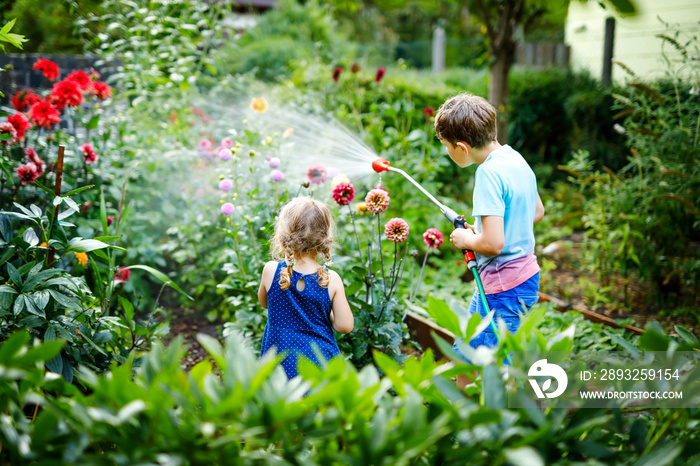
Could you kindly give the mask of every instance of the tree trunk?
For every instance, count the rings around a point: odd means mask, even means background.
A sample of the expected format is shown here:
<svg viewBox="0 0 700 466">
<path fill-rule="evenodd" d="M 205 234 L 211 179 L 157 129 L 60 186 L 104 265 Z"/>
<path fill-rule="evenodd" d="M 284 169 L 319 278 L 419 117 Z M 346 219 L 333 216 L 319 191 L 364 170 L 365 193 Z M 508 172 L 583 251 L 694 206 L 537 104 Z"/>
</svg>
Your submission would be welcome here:
<svg viewBox="0 0 700 466">
<path fill-rule="evenodd" d="M 488 91 L 488 98 L 491 104 L 495 106 L 498 112 L 497 129 L 498 141 L 502 144 L 507 143 L 508 136 L 507 132 L 508 116 L 508 101 L 509 93 L 508 80 L 509 74 L 514 57 L 515 47 L 511 36 L 501 44 L 493 54 L 494 60 L 490 67 L 490 75 Z"/>
</svg>

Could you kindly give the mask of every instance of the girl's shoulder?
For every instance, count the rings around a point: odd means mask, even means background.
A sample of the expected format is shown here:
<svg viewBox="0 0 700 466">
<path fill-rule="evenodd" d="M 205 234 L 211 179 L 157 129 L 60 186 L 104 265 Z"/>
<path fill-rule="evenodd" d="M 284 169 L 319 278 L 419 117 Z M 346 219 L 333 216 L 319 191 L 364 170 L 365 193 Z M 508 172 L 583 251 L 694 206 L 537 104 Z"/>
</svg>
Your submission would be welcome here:
<svg viewBox="0 0 700 466">
<path fill-rule="evenodd" d="M 261 276 L 261 280 L 264 285 L 268 290 L 273 280 L 277 270 L 279 263 L 274 261 L 268 261 L 264 266 Z"/>
</svg>

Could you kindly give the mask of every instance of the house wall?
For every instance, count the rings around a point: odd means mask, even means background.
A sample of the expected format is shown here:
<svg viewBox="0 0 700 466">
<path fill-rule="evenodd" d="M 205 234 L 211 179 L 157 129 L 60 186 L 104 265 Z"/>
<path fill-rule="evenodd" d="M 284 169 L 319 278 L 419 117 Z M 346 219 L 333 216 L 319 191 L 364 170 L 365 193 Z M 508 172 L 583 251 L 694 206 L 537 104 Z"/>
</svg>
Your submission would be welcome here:
<svg viewBox="0 0 700 466">
<path fill-rule="evenodd" d="M 616 19 L 613 58 L 631 68 L 638 77 L 649 79 L 662 76 L 667 67 L 662 60 L 662 40 L 655 35 L 670 32 L 658 18 L 671 25 L 677 25 L 685 38 L 700 33 L 700 0 L 633 0 L 639 13 L 635 16 L 622 17 L 609 6 L 604 9 L 595 1 L 580 2 L 575 0 L 570 2 L 565 29 L 565 41 L 570 47 L 570 64 L 575 69 L 587 69 L 596 77 L 600 78 L 602 74 L 605 25 L 606 18 L 611 16 Z M 618 66 L 613 66 L 613 80 L 621 81 L 628 77 L 627 73 Z M 671 59 L 679 60 L 681 56 L 670 44 L 664 44 L 663 48 Z"/>
</svg>

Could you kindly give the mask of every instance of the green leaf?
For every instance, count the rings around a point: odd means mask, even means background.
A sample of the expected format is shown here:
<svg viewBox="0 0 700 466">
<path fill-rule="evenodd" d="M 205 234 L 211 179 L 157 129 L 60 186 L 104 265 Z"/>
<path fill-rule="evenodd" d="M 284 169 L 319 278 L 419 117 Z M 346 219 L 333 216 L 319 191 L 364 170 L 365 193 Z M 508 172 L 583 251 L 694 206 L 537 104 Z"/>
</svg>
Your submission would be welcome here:
<svg viewBox="0 0 700 466">
<path fill-rule="evenodd" d="M 20 274 L 18 273 L 16 269 L 11 263 L 7 263 L 7 271 L 9 275 L 10 281 L 16 285 L 17 287 L 21 287 L 23 282 L 22 282 Z"/>
<path fill-rule="evenodd" d="M 0 258 L 0 266 L 7 262 L 14 254 L 15 253 L 14 248 L 12 245 L 7 252 Z"/>
<path fill-rule="evenodd" d="M 175 283 L 165 274 L 151 267 L 143 265 L 134 265 L 125 267 L 125 269 L 140 269 L 150 273 L 150 274 L 159 279 L 163 282 L 167 284 L 178 291 L 189 299 L 193 301 L 195 300 L 192 297 L 188 295 Z"/>
<path fill-rule="evenodd" d="M 104 197 L 104 190 L 101 186 L 100 195 L 100 216 L 101 222 L 103 229 L 103 234 L 105 234 L 106 236 L 108 226 L 107 223 L 106 205 Z"/>
<path fill-rule="evenodd" d="M 67 247 L 67 251 L 82 252 L 87 252 L 99 249 L 110 247 L 110 245 L 98 240 L 90 239 L 85 239 L 78 237 L 72 239 L 69 243 Z"/>
<path fill-rule="evenodd" d="M 507 401 L 505 387 L 500 372 L 497 366 L 492 364 L 485 367 L 483 371 L 483 379 L 482 392 L 484 399 L 484 406 L 488 408 L 497 409 L 506 409 Z"/>
<path fill-rule="evenodd" d="M 40 181 L 34 181 L 34 184 L 51 196 L 53 196 L 55 195 L 53 190 L 39 182 Z"/>
<path fill-rule="evenodd" d="M 81 310 L 82 307 L 79 301 L 73 298 L 69 297 L 64 294 L 50 288 L 49 292 L 56 302 L 57 302 L 62 306 L 67 309 L 74 310 Z"/>
<path fill-rule="evenodd" d="M 28 331 L 22 330 L 12 335 L 0 345 L 0 362 L 7 366 L 10 361 L 10 358 L 14 356 L 18 352 L 22 346 L 26 345 L 30 337 Z"/>
<path fill-rule="evenodd" d="M 135 312 L 133 304 L 125 298 L 119 295 L 118 299 L 124 310 L 128 323 L 130 323 L 134 318 Z"/>
<path fill-rule="evenodd" d="M 74 189 L 64 194 L 65 197 L 71 196 L 87 190 L 89 190 L 95 187 L 95 185 L 88 185 L 90 186 L 86 186 Z"/>
<path fill-rule="evenodd" d="M 97 129 L 100 118 L 100 115 L 94 115 L 88 122 L 85 126 L 86 129 L 92 130 Z"/>
<path fill-rule="evenodd" d="M 451 332 L 457 336 L 463 336 L 457 315 L 449 308 L 445 301 L 436 298 L 431 295 L 428 298 L 428 306 L 427 311 L 435 320 L 437 324 Z"/>
<path fill-rule="evenodd" d="M 104 242 L 114 241 L 119 239 L 123 236 L 119 235 L 121 236 L 101 236 L 93 238 L 95 240 L 101 241 Z"/>
<path fill-rule="evenodd" d="M 507 448 L 504 450 L 504 454 L 509 464 L 515 466 L 544 466 L 545 462 L 539 452 L 535 448 L 528 446 L 512 449 Z"/>
<path fill-rule="evenodd" d="M 633 466 L 664 466 L 673 463 L 683 449 L 682 445 L 672 443 L 668 443 L 659 447 L 655 447 L 649 454 L 645 455 L 635 462 Z"/>
<path fill-rule="evenodd" d="M 41 344 L 28 350 L 25 354 L 17 358 L 16 363 L 24 365 L 33 364 L 40 361 L 46 361 L 50 360 L 60 353 L 66 342 L 65 340 L 59 340 L 45 341 Z"/>
<path fill-rule="evenodd" d="M 80 208 L 76 202 L 72 199 L 71 198 L 64 195 L 63 200 L 71 209 L 77 212 L 80 211 Z"/>
<path fill-rule="evenodd" d="M 200 333 L 196 337 L 200 344 L 207 352 L 223 371 L 226 366 L 223 346 L 221 345 L 219 341 L 210 336 L 206 334 Z"/>
<path fill-rule="evenodd" d="M 697 345 L 699 342 L 697 337 L 693 334 L 687 330 L 682 327 L 678 326 L 674 326 L 674 327 L 676 331 L 682 339 L 691 345 Z"/>
<path fill-rule="evenodd" d="M 13 316 L 17 316 L 21 313 L 25 306 L 25 296 L 23 295 L 19 295 L 15 300 L 13 308 Z"/>
</svg>

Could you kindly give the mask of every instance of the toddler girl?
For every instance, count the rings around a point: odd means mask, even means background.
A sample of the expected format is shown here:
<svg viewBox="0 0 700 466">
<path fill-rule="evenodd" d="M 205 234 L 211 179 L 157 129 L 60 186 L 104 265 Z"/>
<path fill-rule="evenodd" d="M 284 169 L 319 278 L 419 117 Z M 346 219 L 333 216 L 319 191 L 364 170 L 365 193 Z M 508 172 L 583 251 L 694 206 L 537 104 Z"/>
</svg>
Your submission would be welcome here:
<svg viewBox="0 0 700 466">
<path fill-rule="evenodd" d="M 319 364 L 314 345 L 327 361 L 340 353 L 332 329 L 342 333 L 352 332 L 354 319 L 347 300 L 342 281 L 337 273 L 319 265 L 316 260 L 319 255 L 323 256 L 328 264 L 331 258 L 334 224 L 328 207 L 321 202 L 307 197 L 293 199 L 283 207 L 277 219 L 271 245 L 272 256 L 280 262 L 268 262 L 263 269 L 258 295 L 261 306 L 268 309 L 268 318 L 262 342 L 261 356 L 274 347 L 276 351 L 287 355 L 281 364 L 289 380 L 297 375 L 297 363 L 299 355 Z"/>
</svg>

